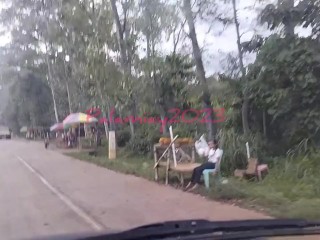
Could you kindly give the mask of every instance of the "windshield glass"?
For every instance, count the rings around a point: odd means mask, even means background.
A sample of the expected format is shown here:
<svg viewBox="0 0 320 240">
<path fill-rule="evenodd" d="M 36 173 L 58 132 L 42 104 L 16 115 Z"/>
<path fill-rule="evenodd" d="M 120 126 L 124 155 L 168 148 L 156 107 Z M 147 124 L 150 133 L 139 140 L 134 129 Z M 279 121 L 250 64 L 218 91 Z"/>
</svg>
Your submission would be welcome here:
<svg viewBox="0 0 320 240">
<path fill-rule="evenodd" d="M 201 219 L 213 221 L 260 219 L 298 219 L 311 221 L 320 220 L 320 180 L 319 176 L 320 112 L 320 0 L 106 0 L 1 0 L 0 5 L 0 224 L 0 236 L 4 239 L 20 239 L 67 234 L 77 234 L 122 231 L 157 222 Z"/>
</svg>

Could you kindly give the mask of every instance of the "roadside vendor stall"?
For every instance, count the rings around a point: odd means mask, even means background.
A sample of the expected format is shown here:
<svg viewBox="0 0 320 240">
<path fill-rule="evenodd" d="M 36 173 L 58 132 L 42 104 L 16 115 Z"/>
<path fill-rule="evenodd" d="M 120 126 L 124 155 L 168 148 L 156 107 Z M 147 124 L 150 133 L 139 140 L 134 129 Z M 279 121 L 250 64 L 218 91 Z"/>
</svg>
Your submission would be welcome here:
<svg viewBox="0 0 320 240">
<path fill-rule="evenodd" d="M 69 128 L 71 126 L 66 126 L 62 124 L 64 123 L 56 123 L 50 127 L 50 132 L 54 132 L 55 134 L 55 141 L 56 147 L 61 148 L 67 148 L 68 146 L 66 136 L 66 132 Z"/>
<path fill-rule="evenodd" d="M 20 129 L 21 134 L 22 133 L 26 133 L 26 139 L 30 139 L 34 140 L 39 139 L 43 139 L 45 136 L 46 130 L 47 129 L 41 126 L 36 126 L 26 127 L 26 126 Z"/>
<path fill-rule="evenodd" d="M 27 126 L 23 126 L 20 130 L 21 135 L 22 134 L 26 134 L 28 131 L 28 127 Z"/>
<path fill-rule="evenodd" d="M 84 113 L 79 112 L 81 113 L 73 113 L 67 116 L 63 121 L 63 125 L 66 126 L 77 126 L 77 134 L 76 132 L 77 137 L 78 147 L 81 148 L 81 131 L 81 125 L 89 124 L 93 124 L 98 122 L 98 120 L 92 116 Z"/>
<path fill-rule="evenodd" d="M 179 136 L 173 137 L 172 129 L 170 126 L 171 138 L 160 138 L 158 143 L 154 145 L 154 159 L 155 163 L 154 167 L 155 173 L 155 180 L 158 181 L 159 177 L 159 168 L 165 168 L 166 174 L 165 179 L 165 183 L 168 184 L 170 171 L 177 173 L 182 186 L 184 183 L 184 175 L 192 172 L 194 168 L 199 166 L 201 164 L 195 162 L 195 147 L 194 142 L 192 138 L 179 138 Z"/>
</svg>

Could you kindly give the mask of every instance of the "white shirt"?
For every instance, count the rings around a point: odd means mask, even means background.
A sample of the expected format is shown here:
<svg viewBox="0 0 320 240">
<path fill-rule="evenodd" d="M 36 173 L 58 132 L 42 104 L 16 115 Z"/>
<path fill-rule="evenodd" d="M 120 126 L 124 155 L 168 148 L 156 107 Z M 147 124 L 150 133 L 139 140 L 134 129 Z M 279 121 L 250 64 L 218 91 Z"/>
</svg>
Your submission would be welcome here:
<svg viewBox="0 0 320 240">
<path fill-rule="evenodd" d="M 222 150 L 218 148 L 219 149 L 211 149 L 207 152 L 206 156 L 208 156 L 208 161 L 214 163 L 215 163 L 219 160 L 220 160 L 222 156 L 223 150 Z"/>
</svg>

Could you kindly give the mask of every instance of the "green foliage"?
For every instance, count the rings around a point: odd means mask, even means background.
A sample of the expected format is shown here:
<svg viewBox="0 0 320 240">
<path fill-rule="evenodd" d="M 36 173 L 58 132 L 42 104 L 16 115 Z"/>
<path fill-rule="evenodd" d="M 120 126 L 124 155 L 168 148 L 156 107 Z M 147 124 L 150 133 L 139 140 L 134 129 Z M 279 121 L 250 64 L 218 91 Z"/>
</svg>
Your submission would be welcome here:
<svg viewBox="0 0 320 240">
<path fill-rule="evenodd" d="M 9 101 L 6 108 L 4 116 L 6 124 L 12 128 L 16 133 L 19 133 L 21 126 L 50 127 L 53 114 L 51 110 L 51 94 L 50 90 L 44 82 L 32 74 L 26 74 L 28 75 L 23 75 L 11 86 L 10 91 L 10 96 Z"/>
<path fill-rule="evenodd" d="M 148 140 L 151 146 L 150 150 L 152 150 L 153 144 L 158 143 L 161 136 L 160 130 L 160 126 L 150 124 L 152 125 L 149 125 L 145 126 L 145 134 L 144 134 Z"/>
<path fill-rule="evenodd" d="M 251 82 L 251 97 L 258 107 L 266 110 L 271 119 L 268 126 L 274 130 L 269 134 L 275 138 L 286 138 L 287 145 L 295 144 L 299 142 L 304 138 L 313 138 L 319 132 L 319 120 L 320 114 L 319 110 L 320 82 L 319 67 L 320 61 L 319 57 L 320 49 L 318 42 L 310 38 L 292 39 L 280 38 L 276 35 L 269 38 L 259 53 L 255 62 L 250 68 L 249 75 Z"/>
<path fill-rule="evenodd" d="M 189 138 L 187 137 L 195 138 L 197 134 L 197 128 L 200 133 L 199 129 L 200 127 L 193 125 L 195 124 L 180 123 L 179 124 L 173 125 L 173 131 L 174 135 L 179 135 L 179 137 L 184 138 Z"/>
<path fill-rule="evenodd" d="M 117 146 L 119 147 L 123 147 L 130 141 L 131 135 L 129 130 L 127 129 L 122 129 L 124 130 L 120 130 L 116 132 L 116 136 Z"/>
<path fill-rule="evenodd" d="M 221 147 L 224 151 L 223 156 L 221 167 L 223 174 L 228 176 L 233 174 L 234 170 L 238 168 L 239 169 L 245 169 L 247 165 L 247 159 L 246 142 L 250 143 L 249 144 L 250 150 L 250 157 L 258 158 L 260 163 L 263 163 L 267 161 L 266 156 L 268 155 L 262 150 L 265 149 L 265 143 L 263 139 L 259 133 L 251 134 L 247 137 L 235 132 L 233 128 L 229 130 L 222 130 L 219 137 L 221 143 Z"/>
<path fill-rule="evenodd" d="M 127 145 L 126 144 L 127 149 L 136 154 L 141 155 L 151 155 L 153 147 L 154 144 L 159 142 L 160 136 L 161 138 L 160 128 L 160 124 L 150 124 L 147 123 L 140 125 L 136 128 L 136 132 L 134 138 L 131 138 Z"/>
<path fill-rule="evenodd" d="M 190 91 L 194 87 L 190 83 L 194 77 L 193 65 L 187 55 L 177 55 L 173 54 L 162 57 L 154 57 L 155 66 L 157 73 L 150 79 L 147 75 L 139 80 L 143 83 L 143 88 L 140 90 L 143 95 L 141 107 L 146 109 L 148 113 L 152 112 L 159 116 L 160 114 L 165 115 L 168 117 L 170 109 L 174 108 L 178 108 L 181 110 L 187 103 Z M 143 59 L 141 63 L 146 64 L 150 61 L 147 59 Z M 149 103 L 154 103 L 154 105 L 150 105 Z M 148 71 L 146 67 L 146 72 Z"/>
<path fill-rule="evenodd" d="M 133 138 L 132 137 L 127 145 L 127 149 L 133 153 L 139 155 L 147 155 L 151 150 L 151 145 L 149 139 L 148 140 L 145 136 L 136 134 Z"/>
<path fill-rule="evenodd" d="M 294 32 L 294 27 L 301 26 L 305 28 L 310 27 L 312 28 L 312 33 L 316 36 L 318 33 L 320 26 L 320 22 L 319 13 L 320 5 L 319 1 L 315 0 L 300 0 L 297 5 L 291 0 L 277 0 L 277 6 L 274 4 L 268 4 L 263 10 L 260 15 L 260 21 L 263 23 L 267 23 L 269 28 L 273 30 L 281 25 L 285 26 L 284 27 L 286 37 L 287 36 L 292 36 Z"/>
</svg>

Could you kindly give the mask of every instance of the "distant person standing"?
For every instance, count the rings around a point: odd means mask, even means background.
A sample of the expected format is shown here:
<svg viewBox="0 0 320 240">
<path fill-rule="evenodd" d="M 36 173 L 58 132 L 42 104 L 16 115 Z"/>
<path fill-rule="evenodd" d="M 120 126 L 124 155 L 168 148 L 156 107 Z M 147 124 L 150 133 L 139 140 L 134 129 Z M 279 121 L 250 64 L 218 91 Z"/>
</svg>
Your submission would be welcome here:
<svg viewBox="0 0 320 240">
<path fill-rule="evenodd" d="M 44 140 L 45 144 L 45 148 L 46 150 L 49 146 L 49 134 L 47 133 L 45 137 L 45 142 Z"/>
<path fill-rule="evenodd" d="M 101 133 L 98 127 L 96 132 L 97 138 L 97 146 L 101 146 L 102 145 L 102 141 L 100 140 L 102 140 Z"/>
<path fill-rule="evenodd" d="M 70 129 L 67 133 L 67 141 L 68 147 L 71 147 L 72 141 L 72 134 Z"/>
</svg>

